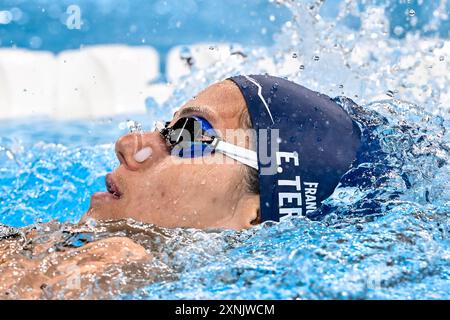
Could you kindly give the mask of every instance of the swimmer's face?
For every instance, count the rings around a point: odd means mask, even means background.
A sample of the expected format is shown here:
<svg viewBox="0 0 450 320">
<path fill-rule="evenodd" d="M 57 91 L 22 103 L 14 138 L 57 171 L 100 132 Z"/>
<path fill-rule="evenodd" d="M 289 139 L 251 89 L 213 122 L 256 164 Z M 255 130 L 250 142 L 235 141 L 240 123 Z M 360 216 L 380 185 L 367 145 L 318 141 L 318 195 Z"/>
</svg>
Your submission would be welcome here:
<svg viewBox="0 0 450 320">
<path fill-rule="evenodd" d="M 107 192 L 95 193 L 91 198 L 90 207 L 83 220 L 91 217 L 98 220 L 131 218 L 140 221 L 166 227 L 225 228 L 240 229 L 250 227 L 257 218 L 259 207 L 259 196 L 247 192 L 244 177 L 247 171 L 243 164 L 225 159 L 223 155 L 215 153 L 204 158 L 184 159 L 171 155 L 169 149 L 158 131 L 142 133 L 130 133 L 120 137 L 116 143 L 116 153 L 120 163 L 119 167 L 107 177 L 110 183 L 115 185 L 115 190 L 120 194 L 118 198 Z M 224 134 L 227 129 L 243 129 L 242 118 L 247 109 L 245 101 L 238 88 L 233 82 L 226 80 L 210 86 L 180 108 L 175 114 L 171 124 L 181 117 L 195 115 L 206 119 L 217 130 Z M 135 161 L 136 152 L 147 147 L 151 148 L 152 155 L 143 162 Z M 232 143 L 249 149 L 248 137 L 241 136 L 233 139 Z"/>
</svg>

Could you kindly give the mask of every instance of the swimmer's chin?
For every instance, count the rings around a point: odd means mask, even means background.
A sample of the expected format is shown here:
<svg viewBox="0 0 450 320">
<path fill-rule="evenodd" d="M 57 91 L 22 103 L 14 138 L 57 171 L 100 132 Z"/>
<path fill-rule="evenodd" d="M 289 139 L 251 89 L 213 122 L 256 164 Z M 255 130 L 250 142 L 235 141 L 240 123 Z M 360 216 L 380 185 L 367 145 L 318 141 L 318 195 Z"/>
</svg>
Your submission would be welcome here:
<svg viewBox="0 0 450 320">
<path fill-rule="evenodd" d="M 106 214 L 105 211 L 90 207 L 88 210 L 82 217 L 79 221 L 78 224 L 85 224 L 89 222 L 90 221 L 94 221 L 96 222 L 114 220 L 118 220 L 122 219 L 109 214 Z"/>
<path fill-rule="evenodd" d="M 95 192 L 91 197 L 90 202 L 90 206 L 86 213 L 82 217 L 78 223 L 82 224 L 86 223 L 89 219 L 93 219 L 98 221 L 101 220 L 113 220 L 117 218 L 113 214 L 112 210 L 119 200 L 114 197 L 110 193 L 106 192 Z"/>
<path fill-rule="evenodd" d="M 99 219 L 97 210 L 91 206 L 88 210 L 81 218 L 78 223 L 80 224 L 84 224 L 90 220 L 92 219 L 93 220 L 98 221 Z"/>
</svg>

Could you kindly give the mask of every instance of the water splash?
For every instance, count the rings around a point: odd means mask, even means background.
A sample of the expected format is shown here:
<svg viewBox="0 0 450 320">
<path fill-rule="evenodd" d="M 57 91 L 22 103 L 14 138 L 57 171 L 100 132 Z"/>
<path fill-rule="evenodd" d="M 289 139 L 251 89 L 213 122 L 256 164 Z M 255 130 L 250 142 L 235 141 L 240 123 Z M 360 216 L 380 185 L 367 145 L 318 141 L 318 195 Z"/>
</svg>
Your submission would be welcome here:
<svg viewBox="0 0 450 320">
<path fill-rule="evenodd" d="M 438 299 L 449 298 L 449 207 L 450 203 L 449 172 L 449 97 L 446 89 L 449 85 L 449 64 L 442 58 L 449 49 L 449 42 L 434 35 L 426 38 L 421 35 L 423 30 L 408 32 L 405 26 L 402 39 L 391 36 L 393 27 L 386 15 L 387 5 L 377 5 L 375 1 L 365 1 L 363 8 L 352 1 L 343 1 L 336 19 L 329 21 L 319 15 L 324 1 L 278 1 L 291 9 L 294 18 L 283 26 L 274 46 L 269 48 L 245 48 L 245 57 L 231 57 L 210 70 L 196 70 L 182 81 L 171 106 L 175 109 L 186 92 L 196 92 L 206 85 L 234 74 L 268 73 L 289 78 L 308 87 L 332 96 L 348 96 L 359 104 L 342 97 L 337 99 L 363 127 L 366 145 L 371 145 L 342 180 L 341 184 L 321 208 L 307 219 L 289 219 L 275 226 L 268 224 L 247 232 L 253 234 L 239 246 L 212 259 L 208 257 L 202 267 L 182 273 L 179 281 L 155 284 L 137 292 L 130 297 L 159 298 L 269 298 L 292 298 Z M 344 22 L 350 15 L 361 20 L 357 30 L 347 27 Z M 443 15 L 447 7 L 442 0 L 436 11 Z"/>
<path fill-rule="evenodd" d="M 448 299 L 450 270 L 449 217 L 450 208 L 449 163 L 450 139 L 449 132 L 449 41 L 439 37 L 447 18 L 447 1 L 441 1 L 434 8 L 433 18 L 426 24 L 411 19 L 420 17 L 421 7 L 415 3 L 413 17 L 406 10 L 407 24 L 391 23 L 392 3 L 376 1 L 342 1 L 334 18 L 323 15 L 327 3 L 317 0 L 302 1 L 276 1 L 291 10 L 294 18 L 283 26 L 272 47 L 230 47 L 230 55 L 206 70 L 197 67 L 192 60 L 191 75 L 181 79 L 169 104 L 151 114 L 165 116 L 191 96 L 209 84 L 235 74 L 267 73 L 285 77 L 334 97 L 361 125 L 366 146 L 337 189 L 321 208 L 306 218 L 288 218 L 279 224 L 267 223 L 243 232 L 207 232 L 195 230 L 164 230 L 133 222 L 119 222 L 92 227 L 90 236 L 63 238 L 73 244 L 118 235 L 131 237 L 155 255 L 155 264 L 168 278 L 153 279 L 127 273 L 118 266 L 117 277 L 123 281 L 124 287 L 105 288 L 98 294 L 102 297 L 149 298 L 198 298 L 333 299 Z M 54 217 L 74 222 L 83 213 L 89 193 L 100 188 L 100 177 L 114 165 L 113 155 L 108 146 L 69 148 L 65 145 L 42 143 L 23 144 L 13 139 L 2 138 L 0 181 L 0 222 L 20 226 Z M 20 230 L 1 228 L 0 237 L 20 237 Z M 54 229 L 40 231 L 46 236 L 72 226 L 55 225 Z M 90 298 L 89 292 L 84 292 L 81 297 Z"/>
</svg>

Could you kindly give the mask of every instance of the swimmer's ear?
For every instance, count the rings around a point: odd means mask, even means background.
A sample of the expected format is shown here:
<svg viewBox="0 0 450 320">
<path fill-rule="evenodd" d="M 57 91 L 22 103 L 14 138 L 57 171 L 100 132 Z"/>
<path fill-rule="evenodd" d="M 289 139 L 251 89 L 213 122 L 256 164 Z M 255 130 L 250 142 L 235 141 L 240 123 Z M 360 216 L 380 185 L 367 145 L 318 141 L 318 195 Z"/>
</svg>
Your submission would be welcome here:
<svg viewBox="0 0 450 320">
<path fill-rule="evenodd" d="M 260 209 L 260 199 L 258 194 L 247 194 L 240 199 L 238 206 L 236 210 L 235 215 L 240 221 L 242 228 L 249 228 L 256 224 L 260 223 L 260 219 L 259 215 Z"/>
</svg>

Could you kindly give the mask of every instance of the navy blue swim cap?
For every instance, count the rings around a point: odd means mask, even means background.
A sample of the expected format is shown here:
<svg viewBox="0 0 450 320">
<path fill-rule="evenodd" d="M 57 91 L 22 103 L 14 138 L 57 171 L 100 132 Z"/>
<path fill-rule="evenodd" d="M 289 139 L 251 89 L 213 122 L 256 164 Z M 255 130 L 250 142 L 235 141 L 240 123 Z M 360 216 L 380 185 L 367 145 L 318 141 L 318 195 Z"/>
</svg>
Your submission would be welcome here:
<svg viewBox="0 0 450 320">
<path fill-rule="evenodd" d="M 281 217 L 288 215 L 305 215 L 319 208 L 321 202 L 333 193 L 341 178 L 350 167 L 355 158 L 361 139 L 360 129 L 343 108 L 329 97 L 282 78 L 266 75 L 252 75 L 248 76 L 237 76 L 229 78 L 238 86 L 246 102 L 253 127 L 256 131 L 257 144 L 261 221 L 279 221 Z"/>
</svg>

